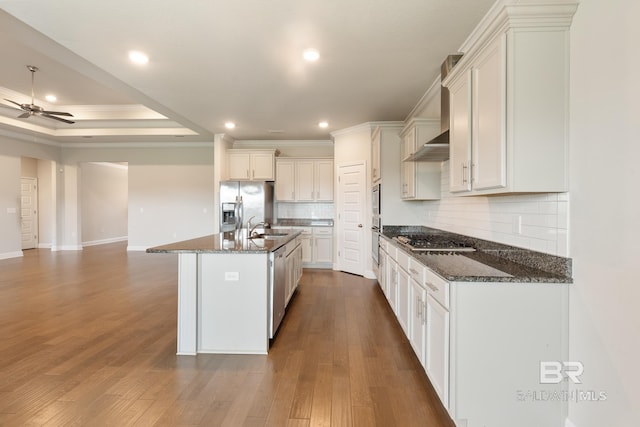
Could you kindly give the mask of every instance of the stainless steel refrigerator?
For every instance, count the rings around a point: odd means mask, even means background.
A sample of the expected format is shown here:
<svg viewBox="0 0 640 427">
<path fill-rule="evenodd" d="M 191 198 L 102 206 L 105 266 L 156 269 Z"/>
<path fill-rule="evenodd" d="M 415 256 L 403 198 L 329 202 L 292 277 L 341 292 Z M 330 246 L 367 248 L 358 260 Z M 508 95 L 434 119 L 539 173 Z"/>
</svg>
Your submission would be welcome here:
<svg viewBox="0 0 640 427">
<path fill-rule="evenodd" d="M 274 183 L 269 181 L 222 181 L 220 184 L 220 232 L 226 232 L 247 227 L 247 222 L 251 219 L 252 225 L 261 222 L 273 223 L 274 201 Z"/>
</svg>

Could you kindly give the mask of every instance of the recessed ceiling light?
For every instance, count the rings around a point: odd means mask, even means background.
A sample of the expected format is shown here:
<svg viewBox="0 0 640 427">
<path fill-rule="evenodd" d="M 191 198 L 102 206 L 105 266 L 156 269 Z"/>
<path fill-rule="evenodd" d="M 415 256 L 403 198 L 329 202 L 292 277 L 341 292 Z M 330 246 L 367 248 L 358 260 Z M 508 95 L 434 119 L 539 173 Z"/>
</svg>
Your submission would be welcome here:
<svg viewBox="0 0 640 427">
<path fill-rule="evenodd" d="M 313 62 L 318 60 L 320 56 L 319 52 L 316 49 L 310 48 L 303 51 L 303 57 L 306 61 Z"/>
<path fill-rule="evenodd" d="M 138 51 L 130 51 L 129 54 L 129 59 L 133 62 L 137 64 L 143 65 L 148 63 L 149 59 L 149 58 L 145 53 Z"/>
<path fill-rule="evenodd" d="M 321 128 L 327 128 L 329 124 L 326 121 L 322 121 L 318 123 L 318 126 Z"/>
<path fill-rule="evenodd" d="M 57 97 L 55 95 L 49 94 L 45 96 L 45 99 L 49 102 L 53 102 L 57 101 Z"/>
<path fill-rule="evenodd" d="M 231 122 L 226 122 L 225 125 L 226 128 L 229 129 L 234 129 L 236 127 L 235 123 Z"/>
</svg>

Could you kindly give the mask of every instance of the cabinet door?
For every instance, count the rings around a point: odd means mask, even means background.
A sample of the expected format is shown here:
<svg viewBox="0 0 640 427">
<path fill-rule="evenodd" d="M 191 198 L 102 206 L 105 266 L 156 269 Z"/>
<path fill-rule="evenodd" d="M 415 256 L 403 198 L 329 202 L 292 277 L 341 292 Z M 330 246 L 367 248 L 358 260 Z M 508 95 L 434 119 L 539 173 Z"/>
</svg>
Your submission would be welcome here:
<svg viewBox="0 0 640 427">
<path fill-rule="evenodd" d="M 405 135 L 402 141 L 402 159 L 405 159 L 413 154 L 416 150 L 416 128 L 412 127 Z"/>
<path fill-rule="evenodd" d="M 334 189 L 334 182 L 333 177 L 334 173 L 333 162 L 332 160 L 317 160 L 315 163 L 314 177 L 315 187 L 315 191 L 314 195 L 316 201 L 333 201 L 334 195 L 333 193 Z"/>
<path fill-rule="evenodd" d="M 387 296 L 389 304 L 393 311 L 396 313 L 398 281 L 397 272 L 398 269 L 397 264 L 390 255 L 387 255 L 387 270 L 388 272 L 387 281 L 389 285 L 388 292 L 389 292 Z"/>
<path fill-rule="evenodd" d="M 371 174 L 373 183 L 377 183 L 381 177 L 380 166 L 381 134 L 382 132 L 379 127 L 372 137 L 371 154 L 372 161 L 371 170 Z"/>
<path fill-rule="evenodd" d="M 414 199 L 416 196 L 415 178 L 416 180 L 415 171 L 416 166 L 414 162 L 401 162 L 401 199 Z"/>
<path fill-rule="evenodd" d="M 418 358 L 423 366 L 425 365 L 425 360 L 426 320 L 425 307 L 426 291 L 415 280 L 411 279 L 410 282 L 410 326 L 411 324 L 410 342 Z"/>
<path fill-rule="evenodd" d="M 313 258 L 313 249 L 312 242 L 313 238 L 312 235 L 304 235 L 304 234 L 300 236 L 301 242 L 301 257 L 303 263 L 311 263 Z"/>
<path fill-rule="evenodd" d="M 409 281 L 410 279 L 408 273 L 398 266 L 397 271 L 397 293 L 398 297 L 396 314 L 400 324 L 406 335 L 409 336 Z"/>
<path fill-rule="evenodd" d="M 315 192 L 314 183 L 314 161 L 310 160 L 296 160 L 296 180 L 295 184 L 296 192 L 296 200 L 301 201 L 313 201 Z"/>
<path fill-rule="evenodd" d="M 425 369 L 433 386 L 445 407 L 449 407 L 448 391 L 449 385 L 449 312 L 441 305 L 429 294 L 427 294 L 425 307 L 426 313 L 426 325 L 427 329 L 426 336 Z"/>
<path fill-rule="evenodd" d="M 278 159 L 276 162 L 276 173 L 275 188 L 276 200 L 281 201 L 295 201 L 295 162 L 292 160 L 282 160 Z"/>
<path fill-rule="evenodd" d="M 250 179 L 261 180 L 274 180 L 275 175 L 274 172 L 274 158 L 273 154 L 269 153 L 252 153 L 251 156 L 252 170 Z"/>
<path fill-rule="evenodd" d="M 250 154 L 248 153 L 231 153 L 228 155 L 229 165 L 229 179 L 236 180 L 245 180 L 250 179 L 251 175 Z"/>
<path fill-rule="evenodd" d="M 286 296 L 285 301 L 285 305 L 288 303 L 295 288 L 295 272 L 294 259 L 293 252 L 292 252 L 286 256 L 286 273 L 285 296 Z"/>
<path fill-rule="evenodd" d="M 450 187 L 450 192 L 463 192 L 471 190 L 471 184 L 469 172 L 471 153 L 471 91 L 470 71 L 462 75 L 459 79 L 449 86 L 450 94 Z"/>
<path fill-rule="evenodd" d="M 506 131 L 505 127 L 506 101 L 506 35 L 503 35 L 487 46 L 476 62 L 473 68 L 472 93 L 473 106 L 472 123 L 472 162 L 471 166 L 473 190 L 480 190 L 506 187 Z"/>
<path fill-rule="evenodd" d="M 388 294 L 387 283 L 386 276 L 387 278 L 386 258 L 385 253 L 380 249 L 379 256 L 379 266 L 378 264 L 379 272 L 379 279 L 378 277 L 379 284 L 383 292 L 388 300 Z"/>
<path fill-rule="evenodd" d="M 314 250 L 314 262 L 321 263 L 333 263 L 333 237 L 330 235 L 323 235 L 321 236 L 314 236 L 314 241 L 315 245 Z"/>
</svg>

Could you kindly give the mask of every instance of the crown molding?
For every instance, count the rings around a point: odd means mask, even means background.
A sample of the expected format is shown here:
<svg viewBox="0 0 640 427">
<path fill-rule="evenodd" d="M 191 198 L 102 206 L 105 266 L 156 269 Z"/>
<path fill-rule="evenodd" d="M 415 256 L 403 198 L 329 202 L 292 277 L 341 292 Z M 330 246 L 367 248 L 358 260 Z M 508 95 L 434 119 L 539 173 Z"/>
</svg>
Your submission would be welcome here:
<svg viewBox="0 0 640 427">
<path fill-rule="evenodd" d="M 233 144 L 233 148 L 269 148 L 292 147 L 324 147 L 333 146 L 333 140 L 236 140 Z"/>
<path fill-rule="evenodd" d="M 101 149 L 108 148 L 213 148 L 215 144 L 211 141 L 204 142 L 116 142 L 74 143 L 60 143 L 59 146 L 63 148 L 97 148 Z"/>
</svg>

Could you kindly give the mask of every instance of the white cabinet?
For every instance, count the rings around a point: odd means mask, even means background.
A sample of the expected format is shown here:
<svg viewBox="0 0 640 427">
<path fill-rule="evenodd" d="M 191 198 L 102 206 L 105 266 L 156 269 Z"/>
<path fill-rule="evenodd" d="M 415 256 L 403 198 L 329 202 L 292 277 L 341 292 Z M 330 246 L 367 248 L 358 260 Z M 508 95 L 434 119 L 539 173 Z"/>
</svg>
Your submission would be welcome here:
<svg viewBox="0 0 640 427">
<path fill-rule="evenodd" d="M 277 201 L 295 201 L 295 161 L 290 159 L 276 159 L 276 171 L 275 196 Z"/>
<path fill-rule="evenodd" d="M 260 180 L 271 181 L 275 179 L 275 160 L 276 150 L 256 150 L 234 149 L 227 150 L 229 170 L 229 179 L 236 180 Z"/>
<path fill-rule="evenodd" d="M 445 407 L 449 408 L 449 339 L 450 335 L 449 330 L 449 311 L 442 306 L 429 292 L 427 292 L 423 310 L 424 322 L 426 326 L 426 338 L 424 359 L 423 361 L 426 372 L 435 390 Z"/>
<path fill-rule="evenodd" d="M 329 159 L 291 159 L 278 159 L 276 167 L 276 200 L 281 201 L 322 202 L 333 202 L 333 160 Z"/>
<path fill-rule="evenodd" d="M 333 263 L 333 227 L 314 227 L 313 232 L 313 240 L 314 246 L 312 263 L 321 263 Z"/>
<path fill-rule="evenodd" d="M 410 285 L 410 333 L 409 340 L 420 363 L 424 366 L 425 362 L 426 323 L 425 309 L 426 291 L 424 287 L 416 281 L 411 278 Z"/>
<path fill-rule="evenodd" d="M 460 48 L 465 54 L 443 82 L 450 92 L 450 191 L 458 195 L 496 194 L 530 192 L 568 192 L 568 133 L 569 125 L 568 102 L 569 74 L 568 65 L 569 41 L 568 32 L 576 4 L 549 5 L 538 8 L 508 7 L 500 11 L 494 23 L 478 27 L 488 29 L 477 33 Z"/>
<path fill-rule="evenodd" d="M 303 231 L 297 238 L 300 245 L 300 257 L 301 267 L 320 268 L 333 268 L 333 227 L 285 227 L 277 226 L 273 229 L 293 229 Z"/>
<path fill-rule="evenodd" d="M 302 252 L 301 243 L 298 236 L 297 238 L 286 245 L 286 261 L 285 268 L 286 274 L 285 297 L 285 305 L 288 304 L 297 287 L 302 274 Z"/>
<path fill-rule="evenodd" d="M 420 263 L 419 259 L 397 247 L 384 237 L 381 241 L 383 261 L 380 268 L 386 272 L 383 289 L 388 288 L 387 298 L 439 398 L 456 424 L 477 427 L 488 425 L 502 427 L 517 425 L 530 427 L 563 425 L 562 415 L 566 408 L 566 401 L 529 402 L 520 401 L 527 391 L 540 389 L 539 376 L 540 360 L 564 360 L 566 343 L 568 285 L 559 283 L 449 282 Z M 563 384 L 545 384 L 544 392 L 562 393 Z M 490 399 L 479 399 L 478 396 L 494 396 Z M 405 292 L 405 282 L 408 286 L 408 298 Z M 519 405 L 505 404 L 514 401 Z"/>
<path fill-rule="evenodd" d="M 440 199 L 441 193 L 441 164 L 438 162 L 417 162 L 405 160 L 416 152 L 418 147 L 422 145 L 440 133 L 440 126 L 439 121 L 428 119 L 412 119 L 403 130 L 401 134 L 401 198 L 405 200 L 429 200 Z"/>
<path fill-rule="evenodd" d="M 371 150 L 371 176 L 373 184 L 379 183 L 381 179 L 381 143 L 382 133 L 380 127 L 376 127 L 372 135 Z"/>
</svg>

